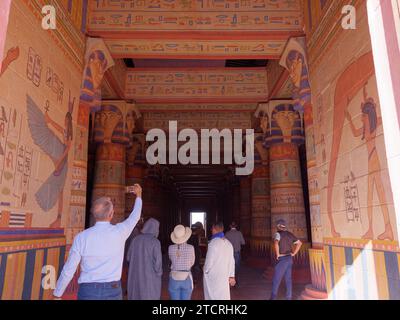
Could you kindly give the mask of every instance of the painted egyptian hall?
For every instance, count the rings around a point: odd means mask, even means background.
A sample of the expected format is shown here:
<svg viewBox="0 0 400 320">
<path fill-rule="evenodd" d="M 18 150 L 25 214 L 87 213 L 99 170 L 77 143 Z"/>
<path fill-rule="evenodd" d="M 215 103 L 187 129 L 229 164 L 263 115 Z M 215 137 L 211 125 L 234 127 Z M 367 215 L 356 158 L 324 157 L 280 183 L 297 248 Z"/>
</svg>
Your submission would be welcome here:
<svg viewBox="0 0 400 320">
<path fill-rule="evenodd" d="M 52 289 L 43 285 L 43 279 L 50 274 L 46 266 L 53 266 L 57 278 L 67 260 L 74 236 L 93 225 L 90 209 L 93 202 L 103 196 L 111 197 L 115 212 L 112 223 L 123 221 L 131 212 L 136 197 L 126 189 L 137 183 L 143 187 L 142 222 L 151 217 L 160 221 L 159 238 L 164 255 L 168 250 L 171 232 L 178 223 L 188 226 L 200 221 L 204 232 L 200 246 L 204 263 L 212 222 L 222 221 L 227 229 L 234 220 L 247 242 L 242 250 L 241 287 L 232 291 L 232 299 L 267 300 L 271 290 L 273 241 L 276 219 L 285 219 L 289 230 L 304 243 L 293 264 L 293 289 L 298 300 L 400 300 L 400 0 L 0 0 L 0 300 L 52 300 Z M 153 144 L 148 135 L 154 128 L 170 137 L 154 162 L 148 155 Z M 76 300 L 79 272 L 77 272 L 64 294 L 64 299 Z M 244 162 L 226 161 L 234 153 L 236 159 L 251 154 L 250 172 L 237 174 Z M 222 134 L 209 145 L 199 141 L 204 128 Z M 198 133 L 197 149 L 185 148 L 185 142 L 191 133 Z M 162 299 L 168 299 L 165 282 L 169 270 L 164 267 Z M 200 280 L 193 293 L 193 299 L 203 299 Z M 121 282 L 126 284 L 127 274 L 125 263 Z M 235 146 L 228 136 L 241 138 Z"/>
</svg>

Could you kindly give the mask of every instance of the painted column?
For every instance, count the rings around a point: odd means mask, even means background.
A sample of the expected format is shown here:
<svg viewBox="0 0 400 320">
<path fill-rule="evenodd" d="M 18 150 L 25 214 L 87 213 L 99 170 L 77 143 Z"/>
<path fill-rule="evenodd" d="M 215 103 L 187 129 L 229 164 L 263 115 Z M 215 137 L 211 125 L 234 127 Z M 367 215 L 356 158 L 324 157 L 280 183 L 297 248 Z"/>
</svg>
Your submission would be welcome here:
<svg viewBox="0 0 400 320">
<path fill-rule="evenodd" d="M 318 290 L 327 291 L 321 284 L 325 278 L 325 269 L 323 257 L 323 246 L 322 223 L 320 208 L 320 192 L 318 184 L 318 169 L 316 161 L 316 153 L 313 114 L 313 107 L 311 101 L 311 92 L 307 59 L 305 48 L 305 38 L 301 37 L 299 38 L 291 38 L 280 60 L 280 64 L 287 69 L 293 86 L 292 97 L 294 101 L 294 108 L 302 114 L 304 118 L 304 126 L 306 145 L 307 169 L 310 210 L 312 242 L 312 249 L 309 253 L 311 270 L 312 286 Z M 321 266 L 318 268 L 312 266 L 314 266 Z"/>
<path fill-rule="evenodd" d="M 270 194 L 269 169 L 268 163 L 261 162 L 255 166 L 252 176 L 252 185 L 251 200 L 252 204 L 251 221 L 251 250 L 258 256 L 266 256 L 270 254 L 271 236 L 271 217 Z"/>
<path fill-rule="evenodd" d="M 251 177 L 243 177 L 240 181 L 240 219 L 239 224 L 240 222 L 240 228 L 247 243 L 248 243 L 250 238 L 251 232 Z"/>
<path fill-rule="evenodd" d="M 286 220 L 289 230 L 302 240 L 302 242 L 307 242 L 307 232 L 304 203 L 300 164 L 298 150 L 298 145 L 289 142 L 287 143 L 279 143 L 271 145 L 270 150 L 271 193 L 271 234 L 276 233 L 276 221 L 280 219 Z"/>
<path fill-rule="evenodd" d="M 151 217 L 160 221 L 161 224 L 162 212 L 162 191 L 160 177 L 158 170 L 155 168 L 148 167 L 145 172 L 144 181 L 144 189 L 147 190 L 143 195 L 143 215 L 146 219 Z"/>
<path fill-rule="evenodd" d="M 132 140 L 132 131 L 134 127 L 135 117 L 134 105 L 127 104 L 123 101 L 104 101 L 99 112 L 95 114 L 94 135 L 94 139 L 97 144 L 95 172 L 94 176 L 93 195 L 92 197 L 93 201 L 103 196 L 111 197 L 114 207 L 114 217 L 112 223 L 117 223 L 125 219 L 125 195 L 126 185 L 125 181 L 126 151 L 127 146 L 131 144 Z"/>
<path fill-rule="evenodd" d="M 287 101 L 281 101 L 269 101 L 267 113 L 264 110 L 264 116 L 267 120 L 267 133 L 264 139 L 264 146 L 269 148 L 270 172 L 271 204 L 271 235 L 276 232 L 276 221 L 281 218 L 286 220 L 289 231 L 295 234 L 304 243 L 302 249 L 294 262 L 298 265 L 308 265 L 307 246 L 307 231 L 300 163 L 298 150 L 298 146 L 304 142 L 301 114 L 295 110 L 291 100 Z"/>
<path fill-rule="evenodd" d="M 67 244 L 71 244 L 75 235 L 83 230 L 85 225 L 87 182 L 88 140 L 89 142 L 89 114 L 101 108 L 101 84 L 105 71 L 113 66 L 114 62 L 103 40 L 88 38 L 86 46 L 85 65 L 78 111 L 78 117 L 75 135 L 74 156 L 73 160 L 70 211 L 70 218 L 66 230 Z"/>
<path fill-rule="evenodd" d="M 133 138 L 132 144 L 126 151 L 126 170 L 125 174 L 126 180 L 126 186 L 132 186 L 137 183 L 143 186 L 143 183 L 145 171 L 144 163 L 141 159 L 143 153 L 143 149 L 141 141 L 144 139 L 144 135 L 140 134 Z M 136 198 L 134 194 L 130 193 L 126 193 L 125 198 L 125 216 L 128 216 L 131 212 Z M 143 139 L 139 139 L 142 137 Z"/>
<path fill-rule="evenodd" d="M 268 150 L 263 145 L 262 139 L 264 134 L 260 133 L 255 136 L 255 147 L 256 151 L 255 155 L 255 167 L 252 176 L 252 186 L 251 199 L 252 203 L 251 224 L 251 248 L 253 253 L 257 256 L 269 256 L 271 247 L 271 215 L 270 192 L 269 167 L 269 159 Z M 260 128 L 262 126 L 260 120 Z"/>
<path fill-rule="evenodd" d="M 113 143 L 106 143 L 98 145 L 96 152 L 96 156 L 95 177 L 93 189 L 93 201 L 104 196 L 110 197 L 114 205 L 114 209 L 115 211 L 112 223 L 117 223 L 123 221 L 125 216 L 125 147 L 123 144 Z"/>
<path fill-rule="evenodd" d="M 142 145 L 137 137 L 141 135 L 133 135 L 132 141 L 126 150 L 126 154 L 125 181 L 126 186 L 132 186 L 135 184 L 140 184 L 143 188 L 143 182 L 145 171 L 144 165 L 141 160 L 142 149 Z M 124 216 L 127 217 L 131 214 L 136 198 L 136 196 L 132 193 L 125 193 L 125 212 Z M 123 284 L 125 289 L 126 288 L 128 276 L 128 264 L 124 260 L 122 279 Z M 130 243 L 131 239 L 127 240 L 125 249 L 126 251 Z M 131 132 L 134 130 L 131 128 Z M 140 221 L 138 225 L 140 226 Z"/>
</svg>

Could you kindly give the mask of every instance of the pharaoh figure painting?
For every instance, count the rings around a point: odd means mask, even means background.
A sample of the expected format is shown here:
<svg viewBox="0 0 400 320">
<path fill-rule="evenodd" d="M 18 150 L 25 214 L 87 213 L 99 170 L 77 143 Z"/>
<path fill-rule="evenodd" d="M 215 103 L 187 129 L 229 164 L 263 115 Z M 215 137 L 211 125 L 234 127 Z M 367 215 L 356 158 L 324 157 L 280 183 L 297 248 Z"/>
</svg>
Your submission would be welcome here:
<svg viewBox="0 0 400 320">
<path fill-rule="evenodd" d="M 368 155 L 366 160 L 368 164 L 367 198 L 368 218 L 368 229 L 362 237 L 364 239 L 395 240 L 389 216 L 387 197 L 385 189 L 382 180 L 382 170 L 376 145 L 377 130 L 382 123 L 378 106 L 373 97 L 368 96 L 367 88 L 368 82 L 372 77 L 374 73 L 374 69 L 372 53 L 369 52 L 358 59 L 349 66 L 346 69 L 339 77 L 335 91 L 335 100 L 333 125 L 335 129 L 332 137 L 331 158 L 328 177 L 328 213 L 333 237 L 340 237 L 340 233 L 336 231 L 335 223 L 332 215 L 333 187 L 340 145 L 342 140 L 343 128 L 347 119 L 351 129 L 351 133 L 354 138 L 358 138 L 365 142 Z M 380 234 L 374 236 L 373 227 L 373 200 L 374 190 L 376 190 L 384 223 L 384 231 Z M 362 92 L 362 97 L 360 103 L 360 109 L 356 111 L 361 114 L 361 119 L 362 125 L 357 128 L 349 111 L 349 106 L 355 98 L 359 99 Z"/>
<path fill-rule="evenodd" d="M 239 299 L 366 300 L 400 300 L 400 254 L 399 237 L 400 215 L 400 103 L 399 0 L 220 0 L 216 1 L 146 0 L 0 0 L 0 300 L 34 300 L 102 298 L 130 299 L 123 294 L 138 274 L 129 265 L 128 248 L 139 259 L 145 275 L 158 288 L 138 287 L 134 297 L 153 296 L 160 300 L 199 299 L 212 296 L 203 290 L 204 273 L 214 274 L 224 285 L 212 284 L 222 298 Z M 157 230 L 148 233 L 148 222 L 154 222 Z M 278 289 L 283 279 L 287 288 L 286 294 Z M 156 245 L 145 251 L 147 243 Z"/>
<path fill-rule="evenodd" d="M 362 127 L 356 128 L 353 122 L 352 117 L 348 111 L 346 111 L 346 117 L 350 124 L 354 137 L 361 137 L 361 139 L 366 141 L 368 154 L 368 197 L 367 201 L 368 207 L 368 224 L 369 224 L 367 232 L 363 235 L 363 239 L 374 239 L 373 226 L 373 207 L 372 209 L 373 193 L 374 187 L 376 188 L 378 197 L 380 203 L 385 226 L 384 232 L 378 236 L 378 240 L 393 240 L 393 231 L 391 226 L 384 187 L 382 182 L 381 167 L 375 141 L 377 128 L 382 125 L 382 119 L 377 114 L 377 106 L 373 98 L 368 97 L 365 86 L 364 89 L 364 100 L 361 104 L 362 120 Z"/>
</svg>

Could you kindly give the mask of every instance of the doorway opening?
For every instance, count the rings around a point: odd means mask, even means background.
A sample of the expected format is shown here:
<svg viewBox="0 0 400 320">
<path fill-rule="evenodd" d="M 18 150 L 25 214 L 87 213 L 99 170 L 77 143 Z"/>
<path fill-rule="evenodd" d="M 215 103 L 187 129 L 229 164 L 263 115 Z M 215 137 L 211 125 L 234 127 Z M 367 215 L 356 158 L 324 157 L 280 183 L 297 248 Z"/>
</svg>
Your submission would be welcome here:
<svg viewBox="0 0 400 320">
<path fill-rule="evenodd" d="M 190 224 L 191 226 L 196 223 L 199 222 L 202 224 L 204 231 L 206 234 L 207 233 L 206 218 L 206 212 L 190 212 Z M 205 234 L 205 238 L 206 237 L 208 236 Z"/>
</svg>

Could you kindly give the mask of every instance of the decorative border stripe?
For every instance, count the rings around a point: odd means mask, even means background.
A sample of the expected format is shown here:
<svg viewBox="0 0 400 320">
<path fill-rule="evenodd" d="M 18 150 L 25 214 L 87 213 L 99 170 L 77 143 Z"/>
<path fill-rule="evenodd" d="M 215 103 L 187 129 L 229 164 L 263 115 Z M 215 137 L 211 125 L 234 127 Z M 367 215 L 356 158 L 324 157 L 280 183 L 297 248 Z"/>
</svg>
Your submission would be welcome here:
<svg viewBox="0 0 400 320">
<path fill-rule="evenodd" d="M 1 254 L 0 257 L 0 279 L 5 279 L 5 274 L 7 263 L 7 258 L 8 254 Z M 6 281 L 0 281 L 0 296 L 1 298 L 3 294 L 4 282 Z"/>
<path fill-rule="evenodd" d="M 392 252 L 385 252 L 384 254 L 386 271 L 388 282 L 389 297 L 393 300 L 400 300 L 400 281 L 399 270 L 398 259 L 397 254 L 396 254 Z"/>
<path fill-rule="evenodd" d="M 30 300 L 31 298 L 33 281 L 35 268 L 35 264 L 36 254 L 34 250 L 29 250 L 27 253 L 25 267 L 25 274 L 23 290 L 22 295 L 22 300 Z"/>
<path fill-rule="evenodd" d="M 44 249 L 43 259 L 42 262 L 42 266 L 46 265 L 47 261 L 48 253 L 48 248 Z M 40 285 L 39 298 L 41 300 L 43 300 L 44 290 L 42 285 Z M 42 282 L 45 276 L 45 274 L 40 273 L 41 275 L 41 279 L 40 284 L 42 284 Z"/>
</svg>

